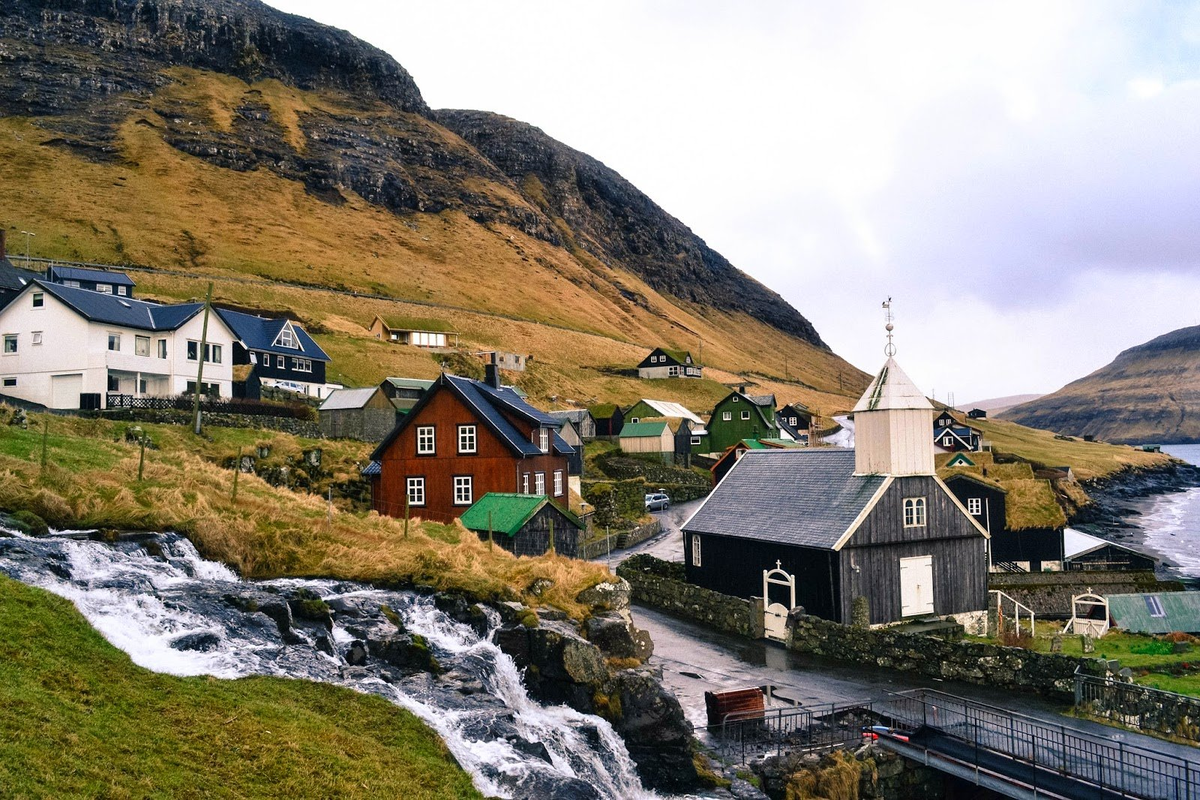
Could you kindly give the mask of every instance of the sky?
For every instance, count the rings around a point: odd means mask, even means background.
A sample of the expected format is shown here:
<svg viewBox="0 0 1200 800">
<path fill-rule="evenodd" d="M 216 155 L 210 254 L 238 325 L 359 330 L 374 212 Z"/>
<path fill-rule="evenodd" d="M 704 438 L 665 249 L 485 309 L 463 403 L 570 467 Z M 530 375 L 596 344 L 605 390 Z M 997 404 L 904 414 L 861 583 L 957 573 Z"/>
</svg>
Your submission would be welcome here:
<svg viewBox="0 0 1200 800">
<path fill-rule="evenodd" d="M 893 3 L 682 0 L 593 2 L 464 0 L 413 3 L 378 0 L 268 0 L 277 8 L 343 28 L 391 54 L 412 74 L 430 107 L 485 109 L 524 121 L 615 169 L 742 270 L 774 289 L 810 320 L 833 350 L 868 373 L 884 361 L 883 300 L 892 297 L 898 362 L 924 392 L 959 404 L 1011 394 L 1050 392 L 1107 364 L 1122 350 L 1200 319 L 1200 3 L 1076 2 Z"/>
</svg>

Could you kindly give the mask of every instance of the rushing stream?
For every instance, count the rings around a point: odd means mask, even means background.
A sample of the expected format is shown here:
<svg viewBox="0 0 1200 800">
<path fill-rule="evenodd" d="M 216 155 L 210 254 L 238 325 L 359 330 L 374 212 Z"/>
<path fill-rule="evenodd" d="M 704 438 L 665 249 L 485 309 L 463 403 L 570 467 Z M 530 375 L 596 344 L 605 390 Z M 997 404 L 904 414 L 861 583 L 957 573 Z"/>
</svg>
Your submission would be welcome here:
<svg viewBox="0 0 1200 800">
<path fill-rule="evenodd" d="M 514 662 L 489 640 L 499 620 L 489 615 L 487 636 L 437 610 L 432 598 L 412 593 L 380 590 L 346 582 L 289 580 L 244 582 L 222 565 L 202 559 L 185 538 L 171 534 L 111 545 L 79 539 L 65 533 L 38 539 L 11 533 L 0 539 L 0 572 L 70 599 L 96 629 L 144 668 L 177 675 L 212 675 L 225 678 L 271 675 L 333 683 L 381 696 L 411 711 L 435 729 L 484 794 L 516 798 L 648 798 L 622 740 L 605 720 L 561 706 L 547 707 L 529 699 Z M 394 611 L 409 634 L 420 634 L 444 671 L 441 677 L 364 657 L 361 641 L 397 633 L 389 611 Z M 320 602 L 307 607 L 318 613 L 292 615 L 305 598 L 320 598 L 333 612 L 322 615 Z"/>
</svg>

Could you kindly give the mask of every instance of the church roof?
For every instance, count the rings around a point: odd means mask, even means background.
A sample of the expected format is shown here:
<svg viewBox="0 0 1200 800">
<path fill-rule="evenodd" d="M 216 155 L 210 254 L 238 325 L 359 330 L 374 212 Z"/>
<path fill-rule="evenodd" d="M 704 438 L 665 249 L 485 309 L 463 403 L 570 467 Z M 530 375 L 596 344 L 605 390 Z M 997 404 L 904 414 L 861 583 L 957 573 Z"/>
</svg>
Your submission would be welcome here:
<svg viewBox="0 0 1200 800">
<path fill-rule="evenodd" d="M 892 358 L 889 358 L 853 409 L 854 413 L 866 411 L 911 409 L 926 410 L 933 410 L 933 406 Z"/>
<path fill-rule="evenodd" d="M 787 449 L 747 450 L 696 513 L 682 527 L 688 533 L 703 533 L 823 549 L 834 549 L 889 478 L 882 475 L 855 475 L 854 451 L 835 448 Z"/>
</svg>

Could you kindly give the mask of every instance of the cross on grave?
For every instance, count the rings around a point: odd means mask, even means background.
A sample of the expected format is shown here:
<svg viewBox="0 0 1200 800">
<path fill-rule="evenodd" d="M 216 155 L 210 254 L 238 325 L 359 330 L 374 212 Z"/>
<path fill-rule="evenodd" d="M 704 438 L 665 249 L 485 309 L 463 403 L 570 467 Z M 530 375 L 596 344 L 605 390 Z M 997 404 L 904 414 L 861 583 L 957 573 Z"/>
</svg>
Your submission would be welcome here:
<svg viewBox="0 0 1200 800">
<path fill-rule="evenodd" d="M 781 560 L 777 560 L 776 563 L 776 569 L 779 570 L 781 569 Z"/>
</svg>

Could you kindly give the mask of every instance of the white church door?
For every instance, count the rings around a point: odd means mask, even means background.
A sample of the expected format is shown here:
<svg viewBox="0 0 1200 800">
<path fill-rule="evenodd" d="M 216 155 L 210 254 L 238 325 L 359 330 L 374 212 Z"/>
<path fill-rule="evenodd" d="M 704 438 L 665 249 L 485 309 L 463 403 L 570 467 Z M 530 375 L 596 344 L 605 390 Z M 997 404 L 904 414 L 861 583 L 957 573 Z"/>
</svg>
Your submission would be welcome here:
<svg viewBox="0 0 1200 800">
<path fill-rule="evenodd" d="M 934 613 L 932 555 L 900 559 L 901 617 L 908 617 Z"/>
<path fill-rule="evenodd" d="M 764 637 L 783 642 L 786 638 L 786 620 L 789 612 L 795 605 L 795 576 L 789 574 L 781 569 L 781 562 L 777 560 L 775 570 L 763 570 L 764 632 Z M 772 597 L 771 586 L 786 587 L 787 593 L 787 604 L 778 601 L 780 592 L 776 591 L 776 597 Z"/>
</svg>

